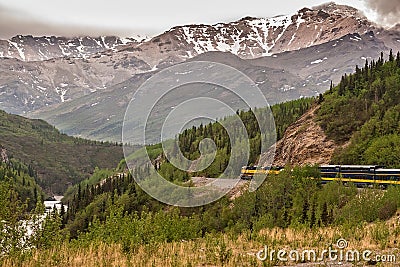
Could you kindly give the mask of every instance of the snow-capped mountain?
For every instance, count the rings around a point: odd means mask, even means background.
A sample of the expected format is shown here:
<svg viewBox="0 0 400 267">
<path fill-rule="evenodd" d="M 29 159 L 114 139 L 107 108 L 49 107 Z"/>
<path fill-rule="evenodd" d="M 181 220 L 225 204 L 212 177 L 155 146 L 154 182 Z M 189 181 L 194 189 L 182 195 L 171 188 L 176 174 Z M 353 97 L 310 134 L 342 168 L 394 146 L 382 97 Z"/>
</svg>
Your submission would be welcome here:
<svg viewBox="0 0 400 267">
<path fill-rule="evenodd" d="M 75 58 L 88 58 L 94 55 L 108 50 L 117 51 L 139 58 L 151 66 L 160 68 L 180 62 L 204 53 L 216 51 L 223 52 L 229 52 L 244 59 L 251 59 L 304 48 L 328 42 L 353 33 L 363 34 L 367 32 L 379 28 L 356 9 L 348 6 L 330 3 L 311 9 L 305 8 L 292 15 L 277 16 L 272 18 L 258 18 L 246 17 L 234 22 L 211 25 L 194 25 L 178 26 L 152 38 L 138 36 L 133 38 L 103 37 L 94 38 L 90 37 L 83 37 L 70 39 L 62 37 L 45 37 L 17 36 L 9 40 L 0 41 L 0 57 L 16 58 L 25 61 L 31 61 L 46 60 L 52 58 L 68 57 Z"/>
<path fill-rule="evenodd" d="M 146 37 L 137 36 L 128 38 L 121 38 L 113 36 L 104 36 L 95 38 L 91 37 L 84 37 L 70 38 L 50 36 L 51 37 L 38 37 L 17 35 L 9 40 L 0 40 L 0 58 L 15 58 L 24 61 L 40 61 L 55 58 L 67 57 L 76 58 L 88 58 L 93 55 L 108 50 L 116 51 L 120 47 L 127 44 L 136 45 L 146 40 L 148 38 Z"/>
<path fill-rule="evenodd" d="M 296 50 L 328 42 L 351 33 L 363 34 L 376 28 L 376 25 L 371 22 L 356 8 L 331 3 L 310 9 L 305 8 L 292 15 L 279 16 L 271 18 L 258 18 L 246 17 L 238 21 L 227 23 L 221 23 L 213 25 L 197 25 L 177 26 L 154 38 L 137 46 L 132 52 L 137 56 L 152 65 L 165 65 L 165 62 L 175 63 L 211 51 L 229 52 L 245 59 L 249 59 L 272 55 L 283 52 Z"/>
</svg>

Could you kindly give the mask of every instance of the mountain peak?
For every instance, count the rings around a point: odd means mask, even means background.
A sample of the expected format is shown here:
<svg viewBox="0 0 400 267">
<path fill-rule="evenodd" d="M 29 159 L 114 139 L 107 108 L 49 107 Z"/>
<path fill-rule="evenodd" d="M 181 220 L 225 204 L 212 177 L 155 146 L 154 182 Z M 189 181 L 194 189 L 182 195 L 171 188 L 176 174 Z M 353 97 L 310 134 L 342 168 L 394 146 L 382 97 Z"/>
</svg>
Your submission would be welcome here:
<svg viewBox="0 0 400 267">
<path fill-rule="evenodd" d="M 358 19 L 368 20 L 366 16 L 359 10 L 353 7 L 346 5 L 341 5 L 334 2 L 331 2 L 312 7 L 311 8 L 305 7 L 299 10 L 295 14 L 279 15 L 267 18 L 265 19 L 276 19 L 290 17 L 299 16 L 303 18 L 319 18 L 326 19 L 334 15 L 338 16 L 355 17 L 360 18 Z M 260 19 L 262 18 L 247 16 L 238 21 L 250 21 Z"/>
<path fill-rule="evenodd" d="M 330 2 L 311 8 L 314 10 L 321 10 L 326 12 L 330 14 L 338 14 L 350 16 L 356 16 L 365 17 L 361 11 L 356 8 L 347 5 L 343 5 L 337 4 L 334 2 Z"/>
</svg>

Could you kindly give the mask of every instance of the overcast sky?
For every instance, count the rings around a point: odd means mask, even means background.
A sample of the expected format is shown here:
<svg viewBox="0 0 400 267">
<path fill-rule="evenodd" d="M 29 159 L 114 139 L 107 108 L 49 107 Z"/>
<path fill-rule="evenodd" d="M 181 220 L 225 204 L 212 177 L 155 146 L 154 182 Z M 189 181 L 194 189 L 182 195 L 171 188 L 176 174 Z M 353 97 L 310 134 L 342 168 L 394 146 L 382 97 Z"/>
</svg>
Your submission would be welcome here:
<svg viewBox="0 0 400 267">
<path fill-rule="evenodd" d="M 267 17 L 283 14 L 291 14 L 303 7 L 312 7 L 327 2 L 323 0 L 282 0 L 278 1 L 260 0 L 246 0 L 242 1 L 222 0 L 207 0 L 197 1 L 183 0 L 153 1 L 143 0 L 139 1 L 127 0 L 71 0 L 67 1 L 55 0 L 0 0 L 0 38 L 9 38 L 17 34 L 48 35 L 81 35 L 88 34 L 92 35 L 109 34 L 124 36 L 131 36 L 135 34 L 146 34 L 152 36 L 163 32 L 174 26 L 197 23 L 212 24 L 220 22 L 227 22 L 236 20 L 246 16 Z M 370 9 L 369 10 L 363 0 L 338 0 L 336 3 L 347 4 L 362 10 L 373 20 L 377 20 Z"/>
</svg>

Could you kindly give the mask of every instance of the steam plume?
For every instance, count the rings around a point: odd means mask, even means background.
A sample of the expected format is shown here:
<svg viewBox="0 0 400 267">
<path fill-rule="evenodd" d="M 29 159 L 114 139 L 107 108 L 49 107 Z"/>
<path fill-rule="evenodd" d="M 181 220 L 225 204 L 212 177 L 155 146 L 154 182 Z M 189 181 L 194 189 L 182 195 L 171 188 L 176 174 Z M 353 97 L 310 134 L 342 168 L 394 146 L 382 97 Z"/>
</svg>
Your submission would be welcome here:
<svg viewBox="0 0 400 267">
<path fill-rule="evenodd" d="M 389 25 L 393 25 L 397 23 L 400 23 L 400 0 L 366 0 L 368 7 L 377 12 L 379 16 L 379 20 L 382 24 Z"/>
</svg>

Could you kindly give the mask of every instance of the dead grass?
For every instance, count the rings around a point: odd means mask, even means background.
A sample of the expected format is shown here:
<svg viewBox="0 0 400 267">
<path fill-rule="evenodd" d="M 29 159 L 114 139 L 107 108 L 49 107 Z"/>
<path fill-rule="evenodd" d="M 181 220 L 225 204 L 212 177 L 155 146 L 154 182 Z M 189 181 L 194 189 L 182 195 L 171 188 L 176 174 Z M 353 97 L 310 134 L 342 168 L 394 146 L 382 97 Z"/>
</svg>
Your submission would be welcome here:
<svg viewBox="0 0 400 267">
<path fill-rule="evenodd" d="M 92 244 L 89 248 L 77 247 L 71 244 L 65 244 L 58 248 L 32 251 L 32 255 L 23 260 L 16 258 L 4 258 L 1 266 L 8 267 L 20 266 L 24 267 L 49 266 L 73 267 L 78 266 L 159 266 L 255 266 L 272 266 L 276 263 L 258 261 L 256 257 L 257 252 L 265 246 L 276 249 L 314 249 L 321 250 L 334 246 L 339 238 L 344 238 L 348 241 L 349 249 L 368 250 L 377 252 L 398 254 L 397 243 L 400 238 L 399 220 L 394 218 L 386 223 L 378 223 L 349 228 L 344 227 L 338 228 L 329 227 L 314 229 L 265 229 L 256 234 L 244 233 L 238 236 L 233 234 L 211 235 L 204 238 L 195 240 L 147 245 L 141 245 L 129 252 L 124 252 L 122 246 L 118 244 Z"/>
</svg>

